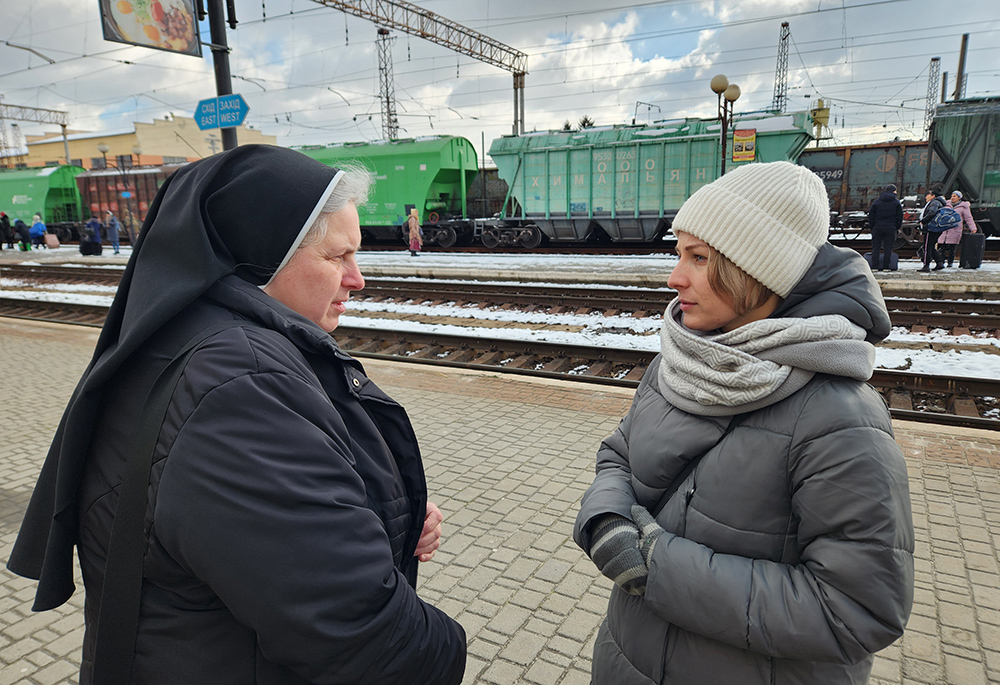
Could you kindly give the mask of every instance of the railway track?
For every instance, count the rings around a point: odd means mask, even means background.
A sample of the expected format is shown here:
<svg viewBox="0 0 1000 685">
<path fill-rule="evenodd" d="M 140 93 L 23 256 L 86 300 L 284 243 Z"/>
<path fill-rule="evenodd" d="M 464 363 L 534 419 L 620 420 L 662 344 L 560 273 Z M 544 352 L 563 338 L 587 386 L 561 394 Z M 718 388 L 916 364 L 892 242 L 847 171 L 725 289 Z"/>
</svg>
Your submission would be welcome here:
<svg viewBox="0 0 1000 685">
<path fill-rule="evenodd" d="M 515 306 L 524 311 L 546 310 L 550 313 L 601 313 L 606 315 L 627 314 L 637 318 L 661 313 L 676 294 L 672 290 L 648 288 L 603 288 L 522 284 L 494 284 L 474 282 L 444 282 L 432 280 L 417 281 L 386 278 L 367 278 L 365 289 L 354 296 L 363 301 L 402 302 L 511 307 Z M 887 290 L 883 293 L 894 325 L 912 328 L 917 327 L 945 329 L 956 335 L 1000 331 L 1000 301 L 980 300 L 966 294 L 931 290 L 925 293 Z M 123 271 L 118 269 L 31 265 L 0 266 L 0 276 L 46 283 L 117 285 Z"/>
<path fill-rule="evenodd" d="M 641 350 L 578 346 L 519 340 L 503 340 L 481 337 L 393 331 L 340 325 L 334 335 L 341 347 L 356 357 L 381 359 L 492 371 L 500 371 L 542 377 L 572 380 L 635 388 L 655 353 Z M 1000 430 L 1000 419 L 988 418 L 1000 411 L 1000 380 L 945 377 L 899 371 L 876 370 L 870 383 L 883 394 L 894 418 L 956 426 Z M 78 325 L 101 326 L 107 310 L 101 307 L 0 298 L 0 315 Z"/>
</svg>

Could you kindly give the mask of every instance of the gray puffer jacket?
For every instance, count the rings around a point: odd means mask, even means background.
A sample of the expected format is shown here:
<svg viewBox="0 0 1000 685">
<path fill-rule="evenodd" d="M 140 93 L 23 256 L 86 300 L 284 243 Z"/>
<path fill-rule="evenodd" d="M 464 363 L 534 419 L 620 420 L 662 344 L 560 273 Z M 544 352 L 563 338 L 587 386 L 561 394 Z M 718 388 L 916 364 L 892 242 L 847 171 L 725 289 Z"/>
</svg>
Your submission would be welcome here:
<svg viewBox="0 0 1000 685">
<path fill-rule="evenodd" d="M 675 684 L 852 684 L 867 682 L 874 654 L 901 636 L 912 604 L 914 542 L 906 467 L 883 400 L 868 384 L 821 373 L 789 397 L 743 416 L 734 430 L 720 439 L 732 418 L 695 416 L 670 405 L 659 391 L 658 357 L 647 371 L 627 416 L 598 451 L 596 480 L 583 499 L 573 536 L 584 550 L 590 550 L 590 522 L 612 512 L 631 518 L 630 507 L 637 502 L 652 511 L 674 478 L 691 458 L 706 455 L 664 506 L 656 520 L 666 531 L 653 550 L 645 596 L 631 596 L 615 585 L 594 649 L 593 683 L 622 685 Z M 888 334 L 888 319 L 881 298 L 860 259 L 847 259 L 833 246 L 823 246 L 814 266 L 774 315 L 800 317 L 838 312 L 865 329 L 873 342 Z"/>
</svg>

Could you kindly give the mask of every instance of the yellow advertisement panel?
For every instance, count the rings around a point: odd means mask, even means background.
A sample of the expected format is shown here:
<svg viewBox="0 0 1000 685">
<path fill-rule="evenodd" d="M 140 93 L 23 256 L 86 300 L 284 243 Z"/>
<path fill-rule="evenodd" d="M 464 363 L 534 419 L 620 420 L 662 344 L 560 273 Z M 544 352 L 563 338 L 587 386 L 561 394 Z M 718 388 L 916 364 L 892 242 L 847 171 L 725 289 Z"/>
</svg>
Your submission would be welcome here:
<svg viewBox="0 0 1000 685">
<path fill-rule="evenodd" d="M 201 57 L 201 47 L 197 24 L 194 0 L 99 0 L 102 20 L 103 35 L 105 40 L 158 49 Z"/>
<path fill-rule="evenodd" d="M 733 135 L 733 139 L 732 162 L 751 162 L 755 160 L 756 138 L 756 129 L 735 129 Z"/>
</svg>

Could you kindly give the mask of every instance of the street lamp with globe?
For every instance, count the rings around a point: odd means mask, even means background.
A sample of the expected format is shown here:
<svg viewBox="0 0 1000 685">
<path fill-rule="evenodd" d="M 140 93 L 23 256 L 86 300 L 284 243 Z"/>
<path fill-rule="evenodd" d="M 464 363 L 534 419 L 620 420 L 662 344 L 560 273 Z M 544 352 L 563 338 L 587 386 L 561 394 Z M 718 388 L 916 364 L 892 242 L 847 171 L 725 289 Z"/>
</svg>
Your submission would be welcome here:
<svg viewBox="0 0 1000 685">
<path fill-rule="evenodd" d="M 728 77 L 722 74 L 718 74 L 711 79 L 710 86 L 713 92 L 717 93 L 718 101 L 718 117 L 721 123 L 721 148 L 722 154 L 720 175 L 724 175 L 725 171 L 727 152 L 727 137 L 728 129 L 733 125 L 733 110 L 735 101 L 740 97 L 741 91 L 738 85 L 729 83 Z"/>
</svg>

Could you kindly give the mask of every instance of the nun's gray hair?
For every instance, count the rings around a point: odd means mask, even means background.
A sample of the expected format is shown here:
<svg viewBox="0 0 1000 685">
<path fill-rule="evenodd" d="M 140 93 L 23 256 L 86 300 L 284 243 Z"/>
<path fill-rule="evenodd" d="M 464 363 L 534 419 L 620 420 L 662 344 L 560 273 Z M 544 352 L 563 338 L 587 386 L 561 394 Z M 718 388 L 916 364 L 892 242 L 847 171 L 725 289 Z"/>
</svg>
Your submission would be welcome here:
<svg viewBox="0 0 1000 685">
<path fill-rule="evenodd" d="M 324 204 L 317 218 L 298 247 L 300 248 L 320 242 L 325 238 L 328 224 L 327 219 L 328 215 L 341 211 L 349 205 L 358 207 L 368 202 L 375 176 L 363 166 L 348 164 L 340 167 L 343 174 Z"/>
</svg>

